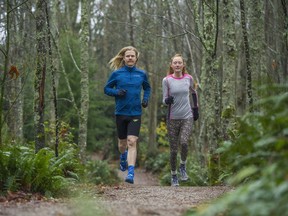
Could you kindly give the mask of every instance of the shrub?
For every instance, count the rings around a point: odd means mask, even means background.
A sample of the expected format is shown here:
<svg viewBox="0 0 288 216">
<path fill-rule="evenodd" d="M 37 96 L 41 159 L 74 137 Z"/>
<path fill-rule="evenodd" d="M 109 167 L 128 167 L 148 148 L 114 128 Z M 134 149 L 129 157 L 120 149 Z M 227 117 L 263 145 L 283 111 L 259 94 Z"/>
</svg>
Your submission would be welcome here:
<svg viewBox="0 0 288 216">
<path fill-rule="evenodd" d="M 56 196 L 67 192 L 67 186 L 78 178 L 77 172 L 80 170 L 79 163 L 75 158 L 74 151 L 68 148 L 60 154 L 57 159 L 54 155 L 54 151 L 48 148 L 44 148 L 35 154 L 34 148 L 28 146 L 16 145 L 5 145 L 0 151 L 0 180 L 1 192 L 22 190 L 29 192 L 38 192 L 50 196 Z"/>
<path fill-rule="evenodd" d="M 191 212 L 187 215 L 203 215 L 207 216 L 222 215 L 259 215 L 263 216 L 278 215 L 286 215 L 288 211 L 288 184 L 287 180 L 288 154 L 288 97 L 287 86 L 277 88 L 277 94 L 258 101 L 256 105 L 258 112 L 248 113 L 239 120 L 237 136 L 233 139 L 224 143 L 218 151 L 221 156 L 222 165 L 226 170 L 227 173 L 236 173 L 227 180 L 230 184 L 239 186 L 235 190 L 217 201 L 213 204 L 202 208 L 198 211 Z M 269 85 L 269 94 L 273 88 Z"/>
<path fill-rule="evenodd" d="M 95 160 L 97 161 L 88 161 L 86 164 L 86 177 L 88 182 L 93 183 L 98 185 L 99 184 L 112 185 L 119 181 L 116 170 L 113 169 L 109 167 L 108 163 L 105 161 L 99 160 Z"/>
</svg>

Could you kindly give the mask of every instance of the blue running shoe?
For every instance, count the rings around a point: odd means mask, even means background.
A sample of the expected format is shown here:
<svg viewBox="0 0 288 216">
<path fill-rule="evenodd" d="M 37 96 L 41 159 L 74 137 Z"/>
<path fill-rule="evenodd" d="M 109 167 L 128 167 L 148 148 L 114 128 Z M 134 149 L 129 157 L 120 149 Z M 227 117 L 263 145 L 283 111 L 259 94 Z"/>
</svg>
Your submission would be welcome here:
<svg viewBox="0 0 288 216">
<path fill-rule="evenodd" d="M 134 175 L 132 174 L 128 174 L 125 180 L 125 182 L 132 184 L 134 184 Z"/>
<path fill-rule="evenodd" d="M 128 165 L 127 162 L 127 157 L 128 151 L 127 150 L 122 154 L 120 156 L 120 170 L 124 172 L 125 171 L 126 171 Z"/>
<path fill-rule="evenodd" d="M 134 166 L 129 166 L 128 169 L 128 174 L 125 180 L 125 182 L 132 184 L 134 184 Z"/>
</svg>

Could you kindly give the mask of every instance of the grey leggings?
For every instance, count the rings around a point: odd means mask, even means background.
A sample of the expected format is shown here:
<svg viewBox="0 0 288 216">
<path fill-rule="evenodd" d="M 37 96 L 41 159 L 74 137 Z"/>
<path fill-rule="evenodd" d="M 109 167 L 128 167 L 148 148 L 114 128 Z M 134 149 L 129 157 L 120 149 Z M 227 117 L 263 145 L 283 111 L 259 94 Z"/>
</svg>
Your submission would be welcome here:
<svg viewBox="0 0 288 216">
<path fill-rule="evenodd" d="M 181 149 L 181 159 L 182 161 L 186 161 L 188 152 L 188 141 L 192 131 L 193 118 L 189 118 L 187 119 L 171 119 L 167 121 L 168 135 L 170 146 L 170 161 L 171 171 L 176 171 L 177 161 L 178 146 L 180 143 Z"/>
</svg>

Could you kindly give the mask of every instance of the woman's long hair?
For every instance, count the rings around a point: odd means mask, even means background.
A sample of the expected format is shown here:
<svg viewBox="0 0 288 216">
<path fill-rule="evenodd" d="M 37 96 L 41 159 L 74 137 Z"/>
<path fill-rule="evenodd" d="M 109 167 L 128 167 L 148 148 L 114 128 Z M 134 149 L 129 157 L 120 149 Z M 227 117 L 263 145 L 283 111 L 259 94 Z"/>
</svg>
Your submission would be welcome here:
<svg viewBox="0 0 288 216">
<path fill-rule="evenodd" d="M 185 61 L 182 55 L 180 54 L 176 54 L 171 58 L 170 62 L 169 69 L 167 73 L 167 75 L 173 74 L 174 72 L 172 67 L 171 66 L 172 63 L 174 58 L 177 57 L 181 57 L 183 62 L 184 66 L 182 70 L 183 75 L 186 74 L 188 74 L 188 70 L 187 72 L 186 67 Z"/>
<path fill-rule="evenodd" d="M 121 68 L 125 64 L 123 60 L 126 51 L 131 51 L 131 50 L 135 52 L 136 56 L 136 62 L 138 61 L 139 55 L 140 54 L 136 48 L 132 46 L 126 46 L 128 47 L 123 47 L 118 53 L 118 54 L 111 59 L 108 64 L 109 64 L 110 68 L 115 70 Z"/>
</svg>

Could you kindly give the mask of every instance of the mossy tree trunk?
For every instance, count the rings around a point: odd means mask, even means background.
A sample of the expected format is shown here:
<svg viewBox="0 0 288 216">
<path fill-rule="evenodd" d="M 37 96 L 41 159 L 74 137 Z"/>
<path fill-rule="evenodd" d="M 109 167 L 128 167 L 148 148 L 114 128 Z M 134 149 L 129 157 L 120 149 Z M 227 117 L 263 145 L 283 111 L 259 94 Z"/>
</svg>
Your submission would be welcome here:
<svg viewBox="0 0 288 216">
<path fill-rule="evenodd" d="M 200 114 L 201 126 L 200 141 L 202 146 L 205 146 L 208 151 L 213 152 L 217 148 L 218 144 L 217 144 L 219 136 L 220 123 L 221 105 L 221 97 L 219 81 L 220 77 L 219 68 L 219 56 L 217 55 L 218 33 L 218 0 L 216 3 L 209 6 L 203 5 L 203 11 L 205 19 L 203 22 L 203 44 L 204 48 L 203 59 L 203 70 L 201 76 L 202 85 L 203 91 L 203 95 L 201 98 L 201 110 Z"/>
<path fill-rule="evenodd" d="M 81 35 L 81 67 L 80 65 L 81 71 L 81 79 L 80 83 L 81 93 L 81 105 L 79 119 L 79 139 L 80 157 L 83 163 L 84 161 L 85 163 L 85 154 L 87 143 L 87 124 L 89 105 L 89 51 L 88 47 L 89 43 L 89 20 L 88 22 L 89 12 L 88 8 L 89 6 L 89 0 L 83 0 L 81 3 L 81 26 L 82 30 Z"/>
<path fill-rule="evenodd" d="M 36 4 L 35 19 L 36 17 L 36 47 L 37 51 L 36 62 L 36 67 L 34 81 L 34 115 L 35 137 L 35 151 L 37 152 L 41 149 L 45 147 L 45 141 L 44 120 L 44 114 L 45 104 L 44 97 L 45 89 L 46 67 L 46 56 L 47 52 L 46 41 L 46 35 L 47 31 L 46 26 L 46 0 L 38 0 Z"/>
<path fill-rule="evenodd" d="M 53 53 L 52 46 L 52 39 L 53 35 L 52 34 L 52 30 L 50 26 L 50 21 L 49 10 L 46 3 L 46 11 L 47 31 L 48 50 L 49 56 L 49 71 L 51 87 L 49 92 L 49 96 L 51 93 L 52 97 L 51 95 L 52 100 L 50 101 L 49 102 L 50 108 L 49 117 L 50 121 L 49 122 L 51 126 L 52 124 L 52 128 L 55 128 L 54 133 L 49 137 L 51 141 L 55 141 L 54 145 L 55 147 L 55 156 L 58 157 L 59 134 L 59 127 L 60 127 L 58 115 L 58 108 L 57 103 L 58 105 L 57 96 L 57 82 L 56 69 L 57 71 L 56 64 L 57 66 L 56 61 L 57 62 L 55 54 Z M 56 9 L 57 8 L 53 7 L 54 11 L 53 11 L 54 16 L 52 17 L 54 18 L 56 13 Z M 55 5 L 55 1 L 54 4 L 52 5 Z"/>
<path fill-rule="evenodd" d="M 240 5 L 241 19 L 242 35 L 243 33 L 244 50 L 246 63 L 246 67 L 247 77 L 246 75 L 247 83 L 247 96 L 249 107 L 250 110 L 252 111 L 253 102 L 252 79 L 251 58 L 250 60 L 250 50 L 248 38 L 248 35 L 246 27 L 246 17 L 245 2 L 244 0 L 240 0 Z"/>
</svg>

